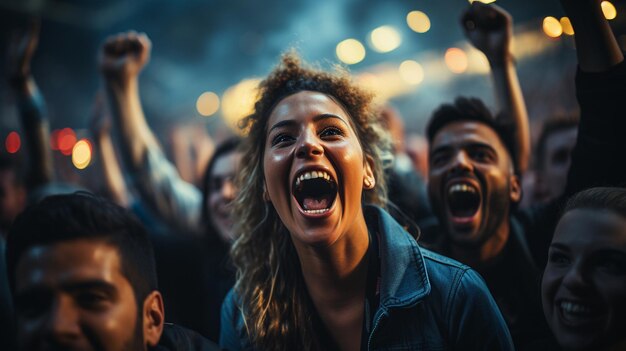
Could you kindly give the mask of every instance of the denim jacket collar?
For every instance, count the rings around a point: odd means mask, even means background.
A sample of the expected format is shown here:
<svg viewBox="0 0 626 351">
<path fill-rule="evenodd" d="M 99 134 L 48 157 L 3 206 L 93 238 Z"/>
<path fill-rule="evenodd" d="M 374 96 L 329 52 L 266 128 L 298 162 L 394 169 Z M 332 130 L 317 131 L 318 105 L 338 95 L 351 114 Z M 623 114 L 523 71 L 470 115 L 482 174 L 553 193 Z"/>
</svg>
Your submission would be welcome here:
<svg viewBox="0 0 626 351">
<path fill-rule="evenodd" d="M 424 260 L 419 248 L 416 243 L 388 213 L 380 208 L 373 206 L 366 206 L 365 215 L 369 227 L 377 231 L 379 243 L 381 272 L 380 296 L 380 308 L 401 308 L 413 306 L 430 293 L 431 287 L 426 270 Z"/>
</svg>

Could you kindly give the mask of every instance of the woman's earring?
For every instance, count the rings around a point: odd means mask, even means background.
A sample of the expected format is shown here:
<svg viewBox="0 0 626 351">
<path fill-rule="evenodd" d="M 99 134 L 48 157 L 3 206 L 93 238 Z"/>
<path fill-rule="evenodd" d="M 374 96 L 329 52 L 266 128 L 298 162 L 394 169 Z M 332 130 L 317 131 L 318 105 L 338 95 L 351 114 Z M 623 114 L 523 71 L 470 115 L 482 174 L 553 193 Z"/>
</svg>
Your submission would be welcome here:
<svg viewBox="0 0 626 351">
<path fill-rule="evenodd" d="M 263 198 L 265 202 L 270 202 L 269 193 L 268 195 L 267 189 L 264 185 L 263 194 Z"/>
</svg>

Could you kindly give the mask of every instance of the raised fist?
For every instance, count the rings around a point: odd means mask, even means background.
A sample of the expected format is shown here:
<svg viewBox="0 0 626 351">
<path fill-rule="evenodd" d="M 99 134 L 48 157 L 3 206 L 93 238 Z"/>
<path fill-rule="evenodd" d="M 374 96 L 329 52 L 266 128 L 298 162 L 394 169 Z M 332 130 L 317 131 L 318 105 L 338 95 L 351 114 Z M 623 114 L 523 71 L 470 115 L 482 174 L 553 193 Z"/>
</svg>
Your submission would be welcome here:
<svg viewBox="0 0 626 351">
<path fill-rule="evenodd" d="M 499 63 L 510 56 L 510 44 L 512 36 L 512 17 L 503 9 L 495 5 L 487 5 L 478 1 L 474 1 L 461 17 L 461 25 L 465 35 L 472 45 L 485 54 L 491 63 Z"/>
<path fill-rule="evenodd" d="M 101 48 L 99 61 L 102 74 L 109 80 L 116 80 L 122 82 L 126 82 L 130 79 L 137 77 L 139 73 L 149 60 L 151 47 L 151 42 L 145 33 L 139 33 L 132 31 L 109 37 L 104 43 Z"/>
</svg>

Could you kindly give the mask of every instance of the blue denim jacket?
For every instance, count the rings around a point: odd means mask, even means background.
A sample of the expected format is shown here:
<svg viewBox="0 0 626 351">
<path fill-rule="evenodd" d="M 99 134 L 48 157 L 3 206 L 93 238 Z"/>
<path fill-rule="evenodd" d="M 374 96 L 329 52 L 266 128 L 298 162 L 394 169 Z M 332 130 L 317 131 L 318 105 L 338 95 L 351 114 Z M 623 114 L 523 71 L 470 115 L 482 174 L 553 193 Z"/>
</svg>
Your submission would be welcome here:
<svg viewBox="0 0 626 351">
<path fill-rule="evenodd" d="M 380 266 L 381 279 L 379 307 L 374 315 L 367 350 L 514 350 L 511 338 L 503 318 L 481 277 L 467 266 L 448 258 L 419 247 L 414 239 L 385 211 L 376 207 L 367 207 L 365 216 L 369 228 L 377 228 L 379 234 Z M 244 334 L 240 310 L 236 304 L 236 297 L 231 290 L 222 307 L 220 346 L 227 350 L 251 349 Z"/>
</svg>

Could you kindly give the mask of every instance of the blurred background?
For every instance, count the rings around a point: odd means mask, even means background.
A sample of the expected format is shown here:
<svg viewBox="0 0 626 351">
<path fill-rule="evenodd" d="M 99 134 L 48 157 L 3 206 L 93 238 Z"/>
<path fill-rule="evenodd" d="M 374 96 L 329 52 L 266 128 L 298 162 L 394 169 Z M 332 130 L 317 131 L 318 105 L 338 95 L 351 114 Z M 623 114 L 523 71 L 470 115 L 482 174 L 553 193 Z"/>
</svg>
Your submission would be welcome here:
<svg viewBox="0 0 626 351">
<path fill-rule="evenodd" d="M 97 64 L 98 47 L 108 35 L 131 29 L 147 33 L 153 44 L 151 60 L 141 76 L 141 95 L 148 121 L 168 152 L 175 152 L 169 144 L 174 134 L 193 137 L 200 130 L 210 138 L 220 139 L 252 105 L 254 85 L 276 64 L 281 53 L 293 47 L 307 60 L 328 69 L 337 63 L 346 66 L 363 86 L 373 89 L 381 103 L 390 103 L 402 115 L 407 133 L 421 133 L 434 108 L 460 95 L 481 97 L 493 108 L 493 95 L 487 60 L 466 42 L 459 24 L 459 15 L 469 4 L 467 0 L 290 0 L 229 0 L 0 0 L 1 55 L 0 70 L 5 66 L 7 43 L 13 29 L 25 25 L 30 17 L 40 17 L 42 21 L 40 42 L 33 63 L 33 73 L 46 100 L 57 164 L 75 171 L 69 158 L 78 139 L 90 137 L 86 131 L 95 95 L 101 84 Z M 574 93 L 575 54 L 571 28 L 557 0 L 498 0 L 497 4 L 507 10 L 514 18 L 514 50 L 521 84 L 526 98 L 534 136 L 544 119 L 553 114 L 566 113 L 576 109 Z M 0 152 L 19 153 L 20 126 L 14 101 L 4 75 L 0 82 Z M 626 51 L 626 0 L 603 1 L 603 10 Z M 59 150 L 60 138 L 64 138 L 64 146 Z"/>
</svg>

